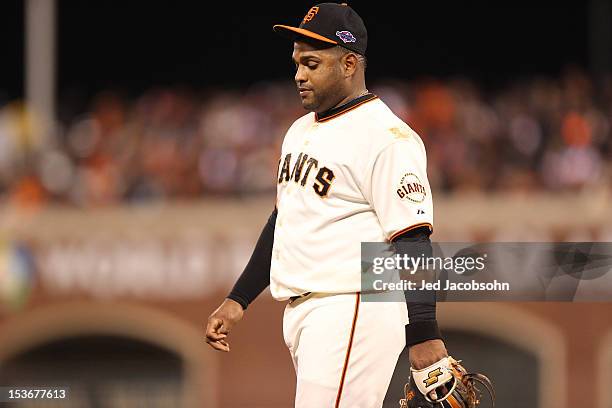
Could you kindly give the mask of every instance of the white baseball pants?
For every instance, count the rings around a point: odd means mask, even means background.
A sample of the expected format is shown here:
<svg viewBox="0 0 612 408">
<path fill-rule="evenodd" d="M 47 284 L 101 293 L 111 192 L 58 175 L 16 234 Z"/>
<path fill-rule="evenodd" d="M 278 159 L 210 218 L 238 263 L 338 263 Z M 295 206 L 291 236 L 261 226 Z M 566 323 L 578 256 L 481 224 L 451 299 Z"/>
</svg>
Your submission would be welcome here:
<svg viewBox="0 0 612 408">
<path fill-rule="evenodd" d="M 359 293 L 345 294 L 312 294 L 288 304 L 285 309 L 283 321 L 284 338 L 291 354 L 297 377 L 295 408 L 381 408 L 399 356 L 405 345 L 405 326 L 408 322 L 406 304 L 402 302 L 361 302 Z"/>
</svg>

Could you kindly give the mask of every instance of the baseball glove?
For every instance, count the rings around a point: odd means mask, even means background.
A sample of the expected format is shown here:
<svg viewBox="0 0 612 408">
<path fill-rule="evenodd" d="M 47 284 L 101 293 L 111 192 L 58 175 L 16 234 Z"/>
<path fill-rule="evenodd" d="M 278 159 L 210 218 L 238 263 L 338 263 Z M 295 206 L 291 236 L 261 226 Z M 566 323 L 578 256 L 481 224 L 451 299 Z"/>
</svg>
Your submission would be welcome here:
<svg viewBox="0 0 612 408">
<path fill-rule="evenodd" d="M 478 373 L 469 373 L 460 363 L 449 356 L 424 369 L 418 370 L 411 369 L 410 381 L 404 385 L 404 398 L 399 401 L 401 408 L 475 408 L 480 404 L 481 390 L 477 388 L 476 384 L 483 386 L 488 392 L 494 408 L 495 402 L 495 396 L 492 383 L 485 375 Z"/>
</svg>

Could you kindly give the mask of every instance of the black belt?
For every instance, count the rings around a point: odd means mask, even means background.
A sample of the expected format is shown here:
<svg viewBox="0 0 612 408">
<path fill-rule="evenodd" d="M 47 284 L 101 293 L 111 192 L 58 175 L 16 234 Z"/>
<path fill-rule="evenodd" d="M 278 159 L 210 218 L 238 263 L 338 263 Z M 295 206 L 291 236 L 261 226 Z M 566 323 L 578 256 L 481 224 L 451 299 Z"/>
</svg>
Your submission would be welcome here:
<svg viewBox="0 0 612 408">
<path fill-rule="evenodd" d="M 293 303 L 296 300 L 305 297 L 309 296 L 312 292 L 306 292 L 304 293 L 299 295 L 293 296 L 289 298 L 289 303 Z"/>
</svg>

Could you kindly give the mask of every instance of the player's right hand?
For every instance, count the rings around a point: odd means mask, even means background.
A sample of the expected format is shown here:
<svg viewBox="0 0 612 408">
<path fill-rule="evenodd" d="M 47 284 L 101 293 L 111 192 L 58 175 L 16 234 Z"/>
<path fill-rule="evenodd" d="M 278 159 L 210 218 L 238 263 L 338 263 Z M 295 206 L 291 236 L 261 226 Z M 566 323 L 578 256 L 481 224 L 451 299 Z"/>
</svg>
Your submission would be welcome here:
<svg viewBox="0 0 612 408">
<path fill-rule="evenodd" d="M 223 303 L 209 316 L 206 329 L 206 341 L 213 349 L 226 352 L 230 351 L 229 343 L 227 341 L 227 336 L 234 325 L 242 319 L 244 312 L 241 305 L 235 301 L 230 299 L 225 299 Z"/>
</svg>

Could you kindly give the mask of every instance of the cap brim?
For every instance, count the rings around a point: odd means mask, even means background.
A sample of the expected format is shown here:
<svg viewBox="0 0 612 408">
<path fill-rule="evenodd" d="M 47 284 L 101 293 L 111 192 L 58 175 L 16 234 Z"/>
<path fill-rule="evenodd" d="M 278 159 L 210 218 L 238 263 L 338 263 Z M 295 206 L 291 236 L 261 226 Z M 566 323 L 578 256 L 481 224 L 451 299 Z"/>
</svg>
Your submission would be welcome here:
<svg viewBox="0 0 612 408">
<path fill-rule="evenodd" d="M 283 25 L 274 25 L 273 28 L 274 31 L 285 36 L 290 39 L 295 40 L 301 37 L 305 37 L 327 43 L 337 45 L 337 42 L 314 32 L 300 28 Z"/>
</svg>

